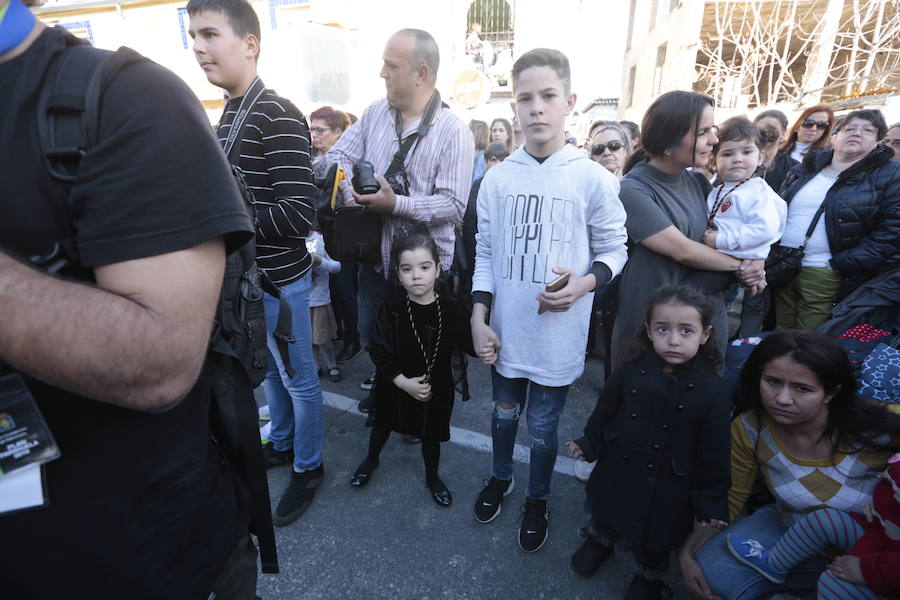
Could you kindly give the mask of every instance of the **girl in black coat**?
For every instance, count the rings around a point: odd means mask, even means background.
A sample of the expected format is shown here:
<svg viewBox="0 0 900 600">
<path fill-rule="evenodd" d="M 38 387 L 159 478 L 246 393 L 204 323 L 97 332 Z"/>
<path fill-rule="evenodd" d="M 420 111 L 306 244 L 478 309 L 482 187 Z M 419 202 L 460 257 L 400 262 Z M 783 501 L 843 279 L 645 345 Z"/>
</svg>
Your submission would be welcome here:
<svg viewBox="0 0 900 600">
<path fill-rule="evenodd" d="M 438 475 L 441 442 L 450 439 L 449 425 L 455 393 L 450 358 L 455 347 L 460 347 L 473 355 L 469 318 L 461 304 L 449 296 L 439 296 L 434 290 L 440 270 L 437 246 L 423 225 L 411 225 L 400 229 L 394 237 L 390 261 L 407 293 L 403 299 L 385 302 L 380 308 L 370 346 L 371 357 L 376 367 L 375 394 L 375 421 L 370 438 L 368 454 L 352 476 L 351 485 L 358 488 L 366 486 L 379 463 L 379 455 L 393 430 L 420 438 L 426 473 L 426 483 L 433 499 L 438 505 L 446 507 L 452 505 L 452 495 Z"/>
<path fill-rule="evenodd" d="M 670 591 L 663 581 L 668 565 L 668 553 L 684 542 L 696 521 L 723 528 L 728 517 L 727 493 L 730 486 L 730 403 L 725 383 L 715 372 L 720 357 L 710 337 L 712 308 L 706 297 L 691 287 L 682 285 L 660 289 L 648 303 L 643 333 L 627 354 L 623 366 L 612 373 L 584 430 L 584 437 L 568 443 L 570 457 L 581 460 L 597 461 L 587 485 L 587 504 L 592 523 L 581 532 L 587 539 L 571 560 L 577 573 L 591 576 L 613 552 L 613 543 L 624 535 L 637 557 L 637 570 L 626 594 L 627 600 L 664 598 Z"/>
</svg>

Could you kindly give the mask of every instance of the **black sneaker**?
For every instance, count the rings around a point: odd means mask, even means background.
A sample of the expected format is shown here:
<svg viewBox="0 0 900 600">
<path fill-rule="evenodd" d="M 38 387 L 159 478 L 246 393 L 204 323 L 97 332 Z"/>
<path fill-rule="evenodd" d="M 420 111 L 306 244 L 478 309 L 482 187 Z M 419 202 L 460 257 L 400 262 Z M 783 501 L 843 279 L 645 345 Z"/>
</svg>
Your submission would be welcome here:
<svg viewBox="0 0 900 600">
<path fill-rule="evenodd" d="M 359 401 L 358 406 L 358 410 L 363 413 L 372 413 L 375 409 L 375 397 L 374 392 L 370 392 L 363 400 Z"/>
<path fill-rule="evenodd" d="M 527 497 L 521 510 L 523 514 L 518 539 L 520 548 L 526 552 L 534 552 L 541 548 L 548 536 L 548 521 L 550 512 L 547 500 L 538 500 Z"/>
<path fill-rule="evenodd" d="M 302 473 L 292 472 L 290 481 L 279 502 L 277 507 L 272 516 L 273 525 L 281 527 L 288 525 L 300 517 L 310 505 L 316 490 L 324 479 L 324 465 L 320 465 L 317 469 L 306 471 Z"/>
<path fill-rule="evenodd" d="M 292 463 L 293 459 L 293 450 L 281 451 L 275 449 L 273 442 L 269 441 L 263 446 L 262 451 L 263 458 L 267 469 L 274 467 Z"/>
<path fill-rule="evenodd" d="M 370 391 L 374 389 L 375 385 L 375 380 L 376 374 L 372 373 L 367 379 L 360 383 L 360 388 L 363 390 Z"/>
<path fill-rule="evenodd" d="M 481 523 L 487 523 L 492 521 L 500 514 L 503 498 L 508 495 L 513 491 L 515 486 L 513 477 L 507 481 L 501 480 L 492 476 L 477 497 L 474 509 L 474 515 L 476 520 Z"/>
<path fill-rule="evenodd" d="M 336 356 L 336 362 L 339 364 L 344 364 L 350 361 L 360 353 L 362 348 L 359 340 L 349 342 L 345 342 Z"/>
</svg>

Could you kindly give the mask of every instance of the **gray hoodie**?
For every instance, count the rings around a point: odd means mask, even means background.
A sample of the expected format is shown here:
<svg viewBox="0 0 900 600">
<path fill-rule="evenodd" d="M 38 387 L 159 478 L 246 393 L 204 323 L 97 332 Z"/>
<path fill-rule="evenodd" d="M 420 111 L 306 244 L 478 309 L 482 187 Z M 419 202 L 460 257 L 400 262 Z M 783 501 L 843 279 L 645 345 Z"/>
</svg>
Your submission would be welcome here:
<svg viewBox="0 0 900 600">
<path fill-rule="evenodd" d="M 567 144 L 540 164 L 521 147 L 485 175 L 477 199 L 478 233 L 476 237 L 476 259 L 472 290 L 493 294 L 490 325 L 500 338 L 501 347 L 495 367 L 506 378 L 526 378 L 542 385 L 557 387 L 569 385 L 582 374 L 593 294 L 583 296 L 566 312 L 538 314 L 539 304 L 535 297 L 554 278 L 553 267 L 567 267 L 579 276 L 586 275 L 594 261 L 604 262 L 614 276 L 621 272 L 627 259 L 625 212 L 618 198 L 619 183 L 611 173 L 573 146 Z"/>
</svg>

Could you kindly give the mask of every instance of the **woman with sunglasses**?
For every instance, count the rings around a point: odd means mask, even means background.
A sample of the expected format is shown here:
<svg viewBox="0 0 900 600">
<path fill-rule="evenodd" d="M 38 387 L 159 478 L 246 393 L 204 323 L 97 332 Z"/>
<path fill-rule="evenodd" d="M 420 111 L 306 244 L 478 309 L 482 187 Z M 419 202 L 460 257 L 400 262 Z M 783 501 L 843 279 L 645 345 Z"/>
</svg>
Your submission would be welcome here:
<svg viewBox="0 0 900 600">
<path fill-rule="evenodd" d="M 781 152 L 801 163 L 805 157 L 827 147 L 831 139 L 831 134 L 834 123 L 834 115 L 832 109 L 825 105 L 817 105 L 805 109 L 787 133 L 785 141 L 781 148 Z"/>
<path fill-rule="evenodd" d="M 622 178 L 625 161 L 632 150 L 628 136 L 624 129 L 615 124 L 610 123 L 597 127 L 592 133 L 590 140 L 590 158 L 603 166 L 618 178 Z"/>
<path fill-rule="evenodd" d="M 817 328 L 828 320 L 834 303 L 842 299 L 862 283 L 880 274 L 900 267 L 900 163 L 894 161 L 891 149 L 877 143 L 886 135 L 887 125 L 879 110 L 857 110 L 845 115 L 837 125 L 832 139 L 833 147 L 810 156 L 787 175 L 781 193 L 788 206 L 787 222 L 780 245 L 786 248 L 804 247 L 799 273 L 788 283 L 775 290 L 776 328 L 784 330 Z"/>
</svg>

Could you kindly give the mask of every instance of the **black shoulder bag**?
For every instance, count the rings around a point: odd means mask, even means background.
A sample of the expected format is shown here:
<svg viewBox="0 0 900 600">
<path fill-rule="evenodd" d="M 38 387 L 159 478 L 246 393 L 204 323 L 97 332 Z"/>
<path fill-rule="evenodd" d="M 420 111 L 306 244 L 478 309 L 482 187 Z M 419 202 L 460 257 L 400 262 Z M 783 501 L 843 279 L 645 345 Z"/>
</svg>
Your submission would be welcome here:
<svg viewBox="0 0 900 600">
<path fill-rule="evenodd" d="M 823 200 L 806 232 L 804 241 L 799 248 L 791 248 L 782 246 L 778 244 L 773 245 L 765 263 L 765 272 L 767 283 L 774 288 L 782 287 L 790 283 L 800 270 L 806 247 L 825 209 L 825 204 Z"/>
</svg>

